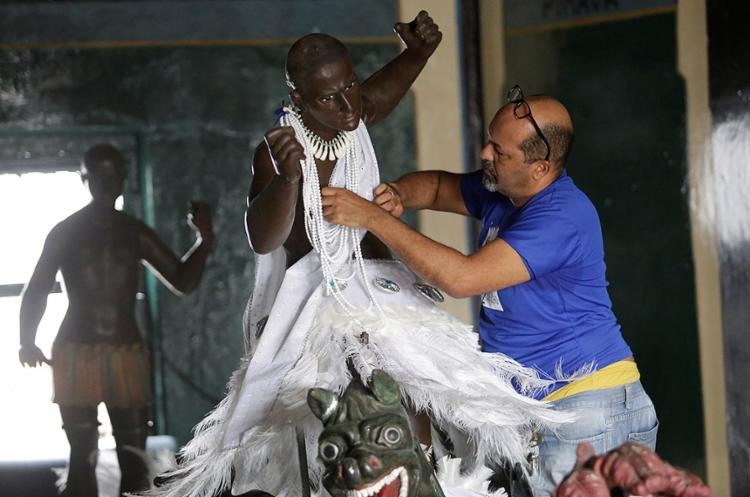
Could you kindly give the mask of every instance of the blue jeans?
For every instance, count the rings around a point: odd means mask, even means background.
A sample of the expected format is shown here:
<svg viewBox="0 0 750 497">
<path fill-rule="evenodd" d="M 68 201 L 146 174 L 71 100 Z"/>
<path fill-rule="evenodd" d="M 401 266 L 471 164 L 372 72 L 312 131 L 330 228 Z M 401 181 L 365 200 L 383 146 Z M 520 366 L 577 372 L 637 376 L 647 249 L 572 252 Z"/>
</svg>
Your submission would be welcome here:
<svg viewBox="0 0 750 497">
<path fill-rule="evenodd" d="M 554 488 L 574 467 L 576 460 L 576 448 L 581 441 L 591 443 L 597 455 L 618 447 L 628 441 L 634 441 L 655 449 L 658 421 L 653 403 L 641 385 L 640 380 L 623 386 L 585 392 L 568 397 L 552 403 L 554 409 L 574 412 L 577 417 L 576 421 L 561 426 L 553 432 L 545 429 L 540 432 L 538 468 L 534 468 L 531 483 L 536 497 L 550 496 Z"/>
</svg>

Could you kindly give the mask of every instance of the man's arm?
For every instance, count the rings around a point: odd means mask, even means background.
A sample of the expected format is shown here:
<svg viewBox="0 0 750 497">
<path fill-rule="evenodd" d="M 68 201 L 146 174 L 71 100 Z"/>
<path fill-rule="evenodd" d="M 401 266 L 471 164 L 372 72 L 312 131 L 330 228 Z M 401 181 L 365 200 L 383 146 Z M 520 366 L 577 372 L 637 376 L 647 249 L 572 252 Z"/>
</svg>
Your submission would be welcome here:
<svg viewBox="0 0 750 497">
<path fill-rule="evenodd" d="M 33 367 L 50 362 L 35 344 L 35 338 L 39 324 L 47 307 L 47 297 L 55 282 L 55 277 L 60 266 L 58 250 L 61 242 L 58 238 L 58 228 L 54 228 L 45 241 L 43 250 L 29 282 L 24 289 L 20 309 L 20 342 L 19 359 L 21 363 Z"/>
<path fill-rule="evenodd" d="M 324 208 L 323 213 L 327 221 L 348 226 L 365 228 L 380 239 L 416 273 L 427 282 L 442 289 L 454 298 L 461 298 L 510 287 L 530 280 L 530 275 L 520 256 L 511 246 L 501 239 L 488 243 L 475 253 L 468 256 L 452 248 L 435 241 L 419 233 L 383 209 L 348 190 L 328 187 L 322 190 Z"/>
<path fill-rule="evenodd" d="M 461 175 L 444 171 L 421 171 L 408 174 L 393 182 L 382 183 L 374 189 L 374 203 L 399 218 L 405 209 L 427 209 L 460 214 L 465 216 L 469 214 L 465 205 L 461 189 Z"/>
<path fill-rule="evenodd" d="M 363 120 L 368 125 L 375 124 L 387 116 L 395 107 L 409 89 L 442 39 L 442 34 L 427 12 L 421 11 L 411 23 L 396 23 L 394 29 L 406 46 L 405 50 L 382 68 L 373 74 L 361 85 L 363 108 Z"/>
<path fill-rule="evenodd" d="M 267 253 L 281 246 L 290 234 L 293 224 L 301 179 L 300 161 L 305 158 L 303 148 L 296 139 L 291 127 L 279 127 L 271 130 L 265 135 L 264 140 L 256 149 L 253 161 L 253 176 L 248 197 L 248 204 L 245 215 L 245 228 L 250 245 L 255 252 L 261 254 Z"/>
<path fill-rule="evenodd" d="M 154 231 L 145 225 L 140 225 L 140 242 L 141 256 L 145 263 L 174 294 L 181 295 L 189 293 L 195 289 L 200 282 L 205 265 L 213 240 L 213 233 L 210 208 L 207 204 L 194 202 L 188 217 L 188 223 L 196 234 L 196 240 L 194 244 L 180 259 L 165 245 Z"/>
</svg>

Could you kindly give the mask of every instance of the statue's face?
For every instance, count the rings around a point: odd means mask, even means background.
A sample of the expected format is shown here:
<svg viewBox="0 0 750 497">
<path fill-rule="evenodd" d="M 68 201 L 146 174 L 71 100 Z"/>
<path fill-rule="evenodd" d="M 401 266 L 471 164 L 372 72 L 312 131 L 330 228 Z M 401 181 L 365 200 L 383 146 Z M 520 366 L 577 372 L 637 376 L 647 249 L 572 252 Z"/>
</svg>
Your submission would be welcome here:
<svg viewBox="0 0 750 497">
<path fill-rule="evenodd" d="M 114 160 L 99 159 L 93 167 L 88 168 L 84 165 L 81 169 L 81 174 L 84 181 L 87 185 L 93 198 L 105 202 L 113 202 L 122 194 L 125 180 L 125 174 L 123 166 Z"/>
<path fill-rule="evenodd" d="M 439 497 L 442 493 L 422 452 L 410 429 L 408 418 L 401 404 L 397 384 L 383 372 L 378 371 L 373 376 L 373 389 L 369 390 L 358 383 L 352 383 L 340 398 L 333 393 L 319 389 L 312 390 L 307 399 L 316 415 L 323 420 L 325 428 L 319 439 L 319 458 L 325 466 L 323 485 L 333 497 Z"/>
<path fill-rule="evenodd" d="M 354 73 L 351 61 L 347 56 L 333 62 L 323 65 L 298 84 L 298 88 L 292 92 L 292 97 L 296 104 L 301 107 L 303 120 L 308 127 L 322 137 L 327 139 L 342 130 L 351 131 L 357 128 L 362 114 L 362 109 L 360 87 L 357 77 Z"/>
</svg>

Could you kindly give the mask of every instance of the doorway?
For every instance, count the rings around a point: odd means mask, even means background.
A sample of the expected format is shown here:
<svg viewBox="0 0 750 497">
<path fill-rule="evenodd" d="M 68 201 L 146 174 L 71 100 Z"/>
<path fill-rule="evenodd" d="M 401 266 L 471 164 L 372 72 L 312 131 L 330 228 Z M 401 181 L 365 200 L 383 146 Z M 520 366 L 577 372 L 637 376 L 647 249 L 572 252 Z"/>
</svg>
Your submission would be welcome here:
<svg viewBox="0 0 750 497">
<path fill-rule="evenodd" d="M 3 214 L 0 229 L 6 241 L 0 245 L 0 329 L 5 330 L 0 336 L 0 377 L 7 379 L 0 384 L 0 397 L 7 408 L 0 412 L 0 439 L 4 441 L 0 446 L 0 461 L 8 462 L 53 461 L 66 460 L 69 451 L 57 406 L 52 403 L 52 382 L 51 369 L 46 364 L 36 368 L 23 367 L 18 360 L 19 338 L 19 314 L 22 288 L 29 279 L 40 254 L 47 234 L 56 224 L 88 203 L 90 197 L 77 172 L 59 170 L 52 172 L 33 172 L 18 174 L 0 174 L 0 210 Z M 59 276 L 47 300 L 47 308 L 37 332 L 36 343 L 48 357 L 58 329 L 67 308 L 67 295 Z M 114 447 L 107 411 L 100 408 L 100 448 Z"/>
<path fill-rule="evenodd" d="M 48 364 L 36 368 L 22 367 L 18 359 L 19 341 L 19 315 L 22 289 L 31 275 L 42 250 L 46 236 L 55 225 L 88 203 L 90 196 L 78 173 L 81 158 L 86 149 L 95 143 L 108 142 L 120 148 L 128 160 L 130 172 L 124 187 L 130 213 L 140 213 L 139 164 L 135 151 L 137 140 L 132 134 L 118 130 L 86 129 L 43 130 L 5 130 L 0 136 L 0 231 L 3 241 L 0 245 L 0 367 L 0 397 L 5 408 L 0 411 L 0 463 L 5 466 L 23 464 L 65 466 L 69 450 L 57 405 L 52 403 L 52 374 Z M 48 357 L 55 337 L 67 308 L 67 296 L 59 272 L 47 302 L 47 308 L 38 328 L 36 343 Z M 99 449 L 115 448 L 107 410 L 101 405 L 99 409 L 100 433 Z M 117 202 L 117 209 L 125 207 L 122 196 Z"/>
</svg>

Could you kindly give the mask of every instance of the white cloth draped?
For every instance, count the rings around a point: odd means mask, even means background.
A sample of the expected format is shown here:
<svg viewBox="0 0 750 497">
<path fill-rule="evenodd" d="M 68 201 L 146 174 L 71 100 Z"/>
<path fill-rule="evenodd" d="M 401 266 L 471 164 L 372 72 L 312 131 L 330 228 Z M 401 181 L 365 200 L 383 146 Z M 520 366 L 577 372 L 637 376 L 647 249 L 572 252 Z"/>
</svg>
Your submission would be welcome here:
<svg viewBox="0 0 750 497">
<path fill-rule="evenodd" d="M 360 309 L 354 316 L 344 311 L 333 296 L 327 294 L 318 254 L 310 252 L 286 271 L 283 247 L 269 254 L 256 256 L 256 276 L 253 296 L 246 312 L 246 339 L 250 348 L 242 367 L 233 375 L 226 398 L 195 429 L 195 438 L 182 450 L 182 463 L 173 473 L 171 483 L 148 494 L 170 497 L 209 497 L 232 482 L 234 494 L 257 488 L 282 497 L 300 495 L 300 472 L 296 460 L 295 426 L 305 429 L 310 478 L 314 485 L 319 483 L 323 468 L 317 460 L 317 438 L 322 428 L 305 403 L 308 388 L 319 387 L 342 392 L 352 377 L 347 360 L 365 381 L 375 368 L 386 370 L 400 385 L 407 404 L 417 411 L 427 410 L 438 425 L 466 436 L 478 460 L 507 458 L 515 462 L 524 460 L 532 426 L 542 424 L 553 425 L 566 419 L 566 415 L 548 409 L 546 405 L 517 393 L 514 384 L 528 390 L 542 389 L 548 385 L 533 372 L 501 354 L 483 354 L 479 348 L 477 334 L 413 289 L 418 277 L 399 261 L 367 261 L 365 265 L 368 281 L 380 276 L 396 282 L 401 289 L 397 294 L 373 289 L 384 316 L 373 306 L 355 262 L 350 264 L 352 277 L 341 294 Z M 377 164 L 367 130 L 361 123 L 356 132 L 359 148 L 361 196 L 370 198 L 379 181 Z M 343 185 L 344 167 L 336 167 L 330 184 Z"/>
</svg>

